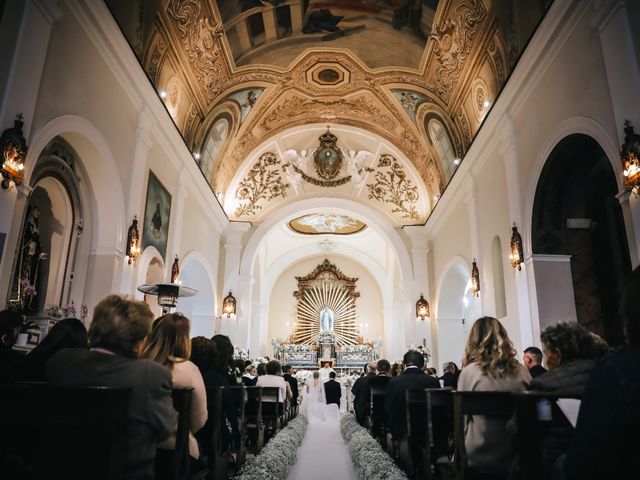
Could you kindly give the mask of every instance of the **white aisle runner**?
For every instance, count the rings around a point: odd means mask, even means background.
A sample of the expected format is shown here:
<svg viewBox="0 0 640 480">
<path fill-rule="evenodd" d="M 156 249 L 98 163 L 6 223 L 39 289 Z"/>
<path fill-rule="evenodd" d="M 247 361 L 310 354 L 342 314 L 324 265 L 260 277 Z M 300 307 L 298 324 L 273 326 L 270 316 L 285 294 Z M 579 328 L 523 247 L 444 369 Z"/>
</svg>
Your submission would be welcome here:
<svg viewBox="0 0 640 480">
<path fill-rule="evenodd" d="M 358 480 L 358 476 L 352 463 L 350 454 L 340 432 L 340 416 L 335 408 L 331 415 L 327 415 L 326 421 L 320 421 L 312 414 L 302 443 L 297 452 L 297 461 L 288 475 L 288 480 Z"/>
</svg>

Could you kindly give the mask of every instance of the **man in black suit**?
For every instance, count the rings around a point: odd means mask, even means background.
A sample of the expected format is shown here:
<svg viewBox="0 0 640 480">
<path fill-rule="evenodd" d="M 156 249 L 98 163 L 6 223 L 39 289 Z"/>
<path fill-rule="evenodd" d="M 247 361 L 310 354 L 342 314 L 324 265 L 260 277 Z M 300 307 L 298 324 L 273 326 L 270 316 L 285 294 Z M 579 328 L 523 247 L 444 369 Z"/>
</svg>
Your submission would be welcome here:
<svg viewBox="0 0 640 480">
<path fill-rule="evenodd" d="M 527 367 L 532 378 L 534 378 L 548 371 L 542 366 L 543 355 L 541 350 L 535 346 L 531 346 L 524 350 L 523 363 Z"/>
<path fill-rule="evenodd" d="M 387 422 L 396 441 L 402 438 L 406 435 L 406 423 L 405 392 L 408 390 L 422 390 L 428 388 L 441 388 L 438 379 L 429 375 L 424 372 L 424 357 L 420 352 L 409 350 L 404 356 L 403 361 L 406 366 L 402 374 L 391 379 L 388 384 L 386 393 L 385 404 L 385 410 L 387 417 Z"/>
<path fill-rule="evenodd" d="M 297 401 L 299 392 L 298 389 L 298 382 L 296 378 L 292 374 L 292 367 L 289 365 L 285 365 L 282 370 L 283 370 L 283 377 L 285 381 L 289 383 L 291 390 L 292 394 L 291 403 L 292 406 L 297 406 Z"/>
<path fill-rule="evenodd" d="M 449 387 L 457 390 L 457 385 L 460 372 L 457 366 L 454 362 L 448 362 L 443 365 L 443 375 L 439 378 L 443 383 L 442 387 Z"/>
<path fill-rule="evenodd" d="M 366 374 L 355 381 L 352 387 L 352 393 L 354 396 L 353 402 L 356 418 L 358 422 L 362 425 L 364 422 L 364 412 L 361 411 L 360 408 L 362 404 L 360 397 L 362 389 L 367 381 L 371 378 L 376 376 L 376 370 L 377 362 L 372 362 L 364 366 Z"/>
<path fill-rule="evenodd" d="M 128 427 L 128 440 L 123 479 L 154 479 L 154 461 L 156 454 L 157 444 L 176 431 L 177 415 L 172 403 L 172 381 L 171 372 L 158 363 L 137 358 L 151 329 L 153 314 L 144 302 L 130 300 L 111 294 L 96 306 L 88 336 L 91 349 L 74 348 L 60 350 L 47 364 L 47 378 L 53 386 L 70 387 L 104 386 L 131 390 Z"/>
<path fill-rule="evenodd" d="M 335 380 L 336 374 L 333 370 L 329 374 L 330 380 L 324 383 L 326 403 L 329 404 L 337 404 L 340 409 L 341 387 L 340 383 Z"/>
<path fill-rule="evenodd" d="M 390 374 L 391 366 L 389 361 L 385 359 L 380 359 L 377 363 L 376 367 L 378 374 L 375 376 L 367 378 L 363 385 L 359 399 L 360 404 L 358 410 L 363 413 L 363 418 L 365 419 L 370 416 L 371 404 L 371 388 L 380 387 L 386 389 L 388 383 L 391 379 Z"/>
</svg>

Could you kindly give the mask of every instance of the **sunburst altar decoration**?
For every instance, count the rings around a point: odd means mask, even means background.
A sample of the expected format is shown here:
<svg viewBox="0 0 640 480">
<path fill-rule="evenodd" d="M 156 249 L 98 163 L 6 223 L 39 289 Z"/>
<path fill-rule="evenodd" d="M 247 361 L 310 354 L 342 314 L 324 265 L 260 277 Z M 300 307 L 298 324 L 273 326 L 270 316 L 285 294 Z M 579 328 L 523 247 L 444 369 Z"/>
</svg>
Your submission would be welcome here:
<svg viewBox="0 0 640 480">
<path fill-rule="evenodd" d="M 362 343 L 356 320 L 357 316 L 355 300 L 359 295 L 354 286 L 358 279 L 345 276 L 338 268 L 326 258 L 323 263 L 319 265 L 308 275 L 304 277 L 296 277 L 298 284 L 298 289 L 294 294 L 298 301 L 297 310 L 297 326 L 292 336 L 294 343 L 313 345 L 318 342 L 320 336 L 333 335 L 338 346 Z"/>
</svg>

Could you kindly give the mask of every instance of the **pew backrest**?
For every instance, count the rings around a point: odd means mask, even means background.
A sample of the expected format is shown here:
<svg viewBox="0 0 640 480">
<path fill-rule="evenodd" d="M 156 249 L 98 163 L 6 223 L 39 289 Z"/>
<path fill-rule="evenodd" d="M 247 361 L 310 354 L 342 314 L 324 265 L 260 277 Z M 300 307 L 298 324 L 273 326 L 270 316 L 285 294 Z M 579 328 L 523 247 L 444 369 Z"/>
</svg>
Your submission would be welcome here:
<svg viewBox="0 0 640 480">
<path fill-rule="evenodd" d="M 172 390 L 172 398 L 174 408 L 178 414 L 174 458 L 171 475 L 173 479 L 177 480 L 182 478 L 189 473 L 189 437 L 191 420 L 192 400 L 193 388 L 178 388 Z"/>
<path fill-rule="evenodd" d="M 50 387 L 45 384 L 0 385 L 0 433 L 0 471 L 9 476 L 8 470 L 12 470 L 15 478 L 29 478 L 21 469 L 30 469 L 31 478 L 104 479 L 119 479 L 123 472 L 128 436 L 130 390 L 103 387 L 69 388 Z"/>
</svg>

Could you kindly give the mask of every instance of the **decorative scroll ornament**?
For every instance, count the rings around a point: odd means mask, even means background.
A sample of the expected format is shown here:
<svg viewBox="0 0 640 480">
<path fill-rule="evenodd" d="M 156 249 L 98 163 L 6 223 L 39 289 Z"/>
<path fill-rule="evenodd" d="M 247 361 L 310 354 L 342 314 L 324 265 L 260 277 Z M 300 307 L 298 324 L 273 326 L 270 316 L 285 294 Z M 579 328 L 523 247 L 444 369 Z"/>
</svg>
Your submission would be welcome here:
<svg viewBox="0 0 640 480">
<path fill-rule="evenodd" d="M 314 154 L 314 162 L 315 170 L 318 176 L 325 180 L 333 180 L 337 175 L 341 168 L 343 159 L 342 150 L 336 147 L 337 137 L 330 133 L 328 126 L 327 131 L 319 137 L 320 143 Z"/>
<path fill-rule="evenodd" d="M 224 71 L 220 59 L 220 47 L 216 41 L 225 34 L 221 22 L 214 26 L 210 17 L 201 18 L 202 3 L 198 0 L 171 0 L 167 12 L 172 19 L 176 21 L 182 40 L 183 47 L 197 78 L 203 87 L 210 101 L 221 89 Z"/>
<path fill-rule="evenodd" d="M 456 5 L 453 19 L 449 18 L 439 25 L 435 26 L 432 34 L 430 35 L 434 42 L 433 52 L 440 64 L 436 69 L 436 83 L 437 93 L 446 100 L 460 76 L 465 61 L 471 49 L 473 37 L 480 24 L 486 17 L 486 11 L 481 0 L 469 0 L 461 1 Z"/>
<path fill-rule="evenodd" d="M 302 277 L 296 277 L 298 288 L 294 295 L 298 301 L 296 328 L 292 336 L 294 343 L 311 345 L 317 343 L 321 337 L 330 336 L 334 337 L 338 346 L 359 344 L 360 336 L 356 322 L 356 310 L 355 299 L 360 295 L 355 289 L 358 278 L 351 278 L 346 276 L 333 264 L 326 258 L 322 264 L 318 265 L 309 275 Z"/>
<path fill-rule="evenodd" d="M 262 206 L 257 204 L 262 200 L 269 201 L 277 197 L 285 198 L 287 194 L 286 190 L 291 186 L 287 183 L 284 183 L 279 169 L 280 161 L 274 152 L 266 152 L 260 156 L 258 160 L 245 177 L 240 183 L 235 195 L 240 202 L 234 213 L 237 217 L 255 214 L 257 210 L 262 209 Z"/>
<path fill-rule="evenodd" d="M 378 170 L 374 176 L 375 182 L 367 185 L 369 192 L 368 199 L 374 199 L 392 205 L 392 213 L 398 213 L 402 218 L 417 219 L 419 218 L 415 205 L 419 198 L 418 190 L 407 176 L 404 170 L 397 160 L 392 155 L 386 154 L 381 155 L 377 166 Z M 367 169 L 370 171 L 375 171 L 375 169 Z"/>
</svg>

